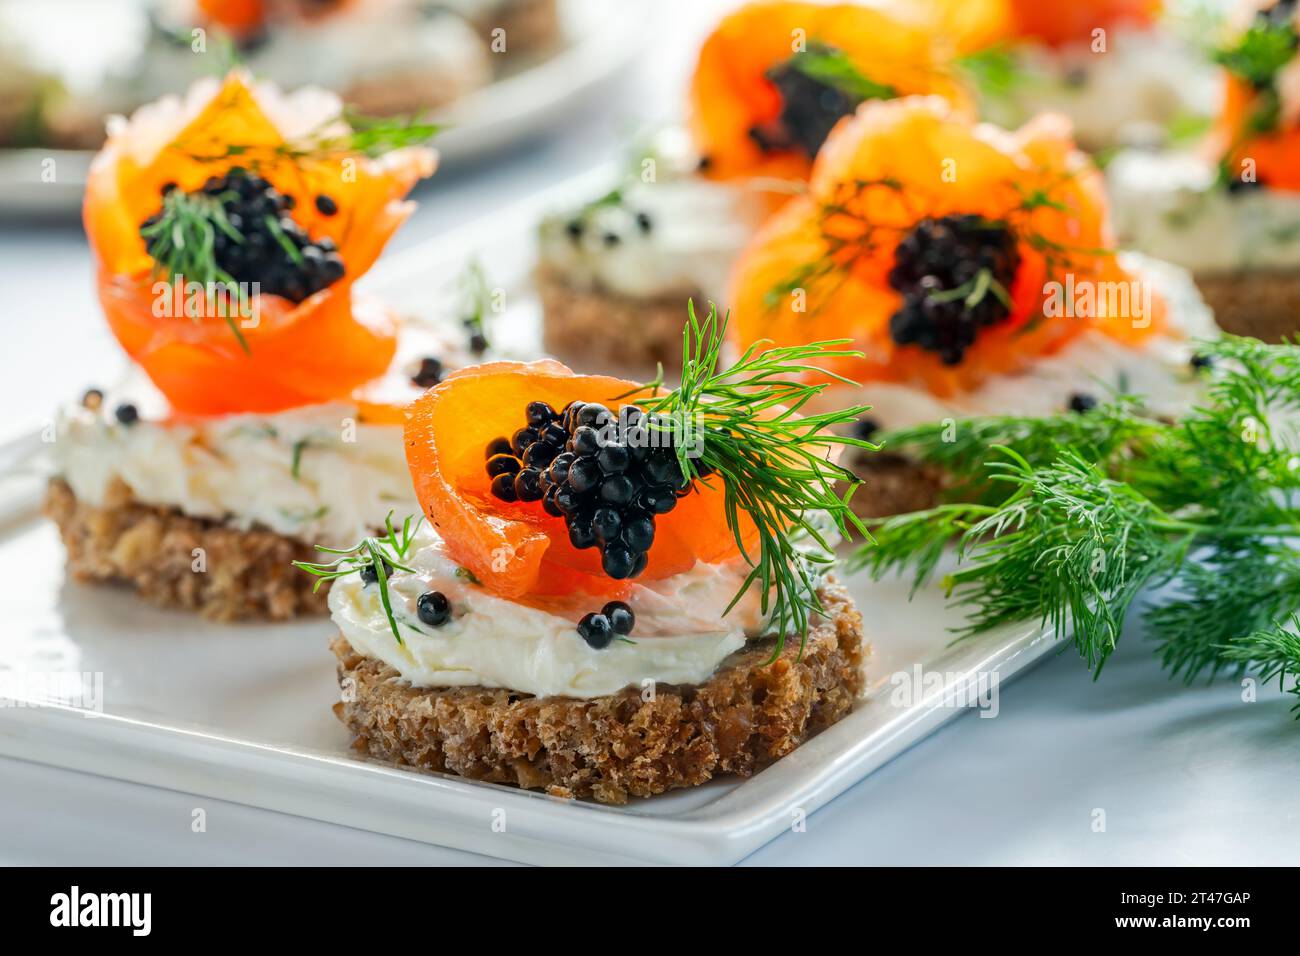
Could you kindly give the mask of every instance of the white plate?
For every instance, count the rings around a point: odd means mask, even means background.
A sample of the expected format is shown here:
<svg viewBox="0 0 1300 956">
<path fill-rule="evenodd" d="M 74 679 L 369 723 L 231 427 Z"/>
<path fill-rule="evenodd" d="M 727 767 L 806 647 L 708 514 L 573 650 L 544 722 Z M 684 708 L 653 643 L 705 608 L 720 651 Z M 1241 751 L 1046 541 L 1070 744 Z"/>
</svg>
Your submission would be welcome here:
<svg viewBox="0 0 1300 956">
<path fill-rule="evenodd" d="M 358 758 L 330 708 L 338 694 L 325 619 L 282 625 L 223 626 L 146 606 L 124 591 L 73 584 L 63 577 L 63 550 L 54 529 L 33 514 L 41 484 L 27 454 L 40 442 L 0 450 L 0 579 L 7 624 L 0 639 L 2 693 L 37 706 L 0 706 L 0 753 L 527 862 L 635 861 L 721 865 L 742 858 L 962 711 L 976 688 L 996 677 L 998 688 L 1054 646 L 1036 623 L 1011 627 L 954 645 L 948 629 L 961 621 L 932 589 L 909 603 L 903 583 L 847 581 L 864 614 L 874 651 L 869 670 L 872 693 L 844 720 L 750 780 L 720 779 L 702 787 L 615 807 L 559 800 L 538 793 L 388 767 Z M 425 314 L 473 254 L 485 264 L 490 281 L 507 289 L 507 309 L 490 330 L 516 354 L 535 349 L 539 308 L 527 285 L 536 210 L 575 196 L 586 196 L 604 177 L 600 174 L 534 199 L 510 213 L 391 259 L 366 282 L 396 304 Z M 102 715 L 50 704 L 40 687 L 13 687 L 14 676 L 54 672 L 102 674 Z"/>
<path fill-rule="evenodd" d="M 542 133 L 630 63 L 641 50 L 651 9 L 650 0 L 622 0 L 617 4 L 588 0 L 559 0 L 563 44 L 552 53 L 469 94 L 431 116 L 434 121 L 448 126 L 435 141 L 444 167 L 454 167 Z M 0 216 L 65 215 L 80 209 L 92 151 L 39 149 L 0 149 Z"/>
</svg>

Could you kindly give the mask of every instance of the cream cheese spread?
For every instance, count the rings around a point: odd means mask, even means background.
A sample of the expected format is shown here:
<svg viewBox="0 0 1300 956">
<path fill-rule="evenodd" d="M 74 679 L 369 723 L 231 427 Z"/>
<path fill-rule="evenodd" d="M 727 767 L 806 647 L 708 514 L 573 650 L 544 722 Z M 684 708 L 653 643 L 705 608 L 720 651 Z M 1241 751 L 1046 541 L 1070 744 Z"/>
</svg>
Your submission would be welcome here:
<svg viewBox="0 0 1300 956">
<path fill-rule="evenodd" d="M 413 573 L 395 569 L 389 577 L 389 594 L 403 643 L 397 643 L 382 606 L 378 583 L 364 584 L 359 574 L 340 578 L 330 587 L 329 604 L 334 621 L 355 651 L 393 666 L 405 680 L 418 687 L 478 686 L 508 689 L 537 696 L 598 697 L 647 682 L 695 685 L 708 679 L 723 660 L 764 629 L 757 597 L 752 591 L 723 615 L 750 570 L 740 557 L 723 564 L 697 563 L 691 570 L 661 581 L 634 582 L 626 599 L 637 617 L 630 643 L 617 641 L 602 649 L 591 648 L 578 633 L 575 623 L 587 612 L 600 609 L 600 600 L 584 596 L 541 607 L 497 597 L 477 583 L 447 555 L 440 537 L 426 526 L 418 531 L 405 563 Z M 421 622 L 416 611 L 418 596 L 431 589 L 445 594 L 451 606 L 451 619 L 437 628 Z"/>
<path fill-rule="evenodd" d="M 1218 183 L 1215 166 L 1194 155 L 1128 150 L 1116 156 L 1105 171 L 1114 209 L 1113 219 L 1121 244 L 1205 275 L 1269 269 L 1294 269 L 1300 266 L 1300 195 L 1260 186 L 1230 192 Z"/>
<path fill-rule="evenodd" d="M 66 480 L 80 501 L 102 506 L 113 481 L 122 480 L 142 504 L 174 508 L 189 516 L 222 521 L 235 528 L 263 527 L 283 535 L 332 547 L 348 547 L 382 527 L 387 514 L 419 514 L 405 458 L 401 426 L 357 423 L 357 408 L 346 403 L 318 405 L 272 414 L 244 414 L 192 419 L 150 419 L 146 403 L 140 403 L 141 419 L 129 425 L 118 422 L 111 413 L 120 399 L 115 395 L 97 412 L 80 406 L 64 410 L 57 420 L 51 449 L 56 473 Z"/>
</svg>

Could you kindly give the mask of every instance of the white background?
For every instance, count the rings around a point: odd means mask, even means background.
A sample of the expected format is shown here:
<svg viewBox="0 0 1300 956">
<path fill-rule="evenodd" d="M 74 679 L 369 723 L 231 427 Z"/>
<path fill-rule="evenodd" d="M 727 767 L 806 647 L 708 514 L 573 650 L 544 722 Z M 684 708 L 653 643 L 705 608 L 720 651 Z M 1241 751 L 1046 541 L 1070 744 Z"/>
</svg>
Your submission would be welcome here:
<svg viewBox="0 0 1300 956">
<path fill-rule="evenodd" d="M 1069 648 L 1004 689 L 997 719 L 965 715 L 813 815 L 803 833 L 785 834 L 746 861 L 757 864 L 1208 864 L 1300 862 L 1300 727 L 1274 692 L 1246 704 L 1233 680 L 1187 688 L 1163 676 L 1140 629 L 1133 628 L 1096 684 Z M 0 864 L 432 864 L 497 862 L 477 856 L 235 805 L 8 760 L 0 760 Z M 93 302 L 88 254 L 76 223 L 0 223 L 0 435 L 42 424 L 55 404 L 115 375 L 122 359 Z M 646 118 L 672 116 L 709 4 L 667 4 L 636 68 L 546 137 L 469 170 L 440 176 L 420 194 L 421 209 L 390 247 L 404 249 L 618 155 L 621 141 Z M 190 832 L 191 811 L 200 806 L 207 812 L 207 833 Z M 0 581 L 0 610 L 8 588 L 22 588 L 21 580 Z M 1105 811 L 1105 833 L 1093 830 L 1098 809 Z"/>
</svg>

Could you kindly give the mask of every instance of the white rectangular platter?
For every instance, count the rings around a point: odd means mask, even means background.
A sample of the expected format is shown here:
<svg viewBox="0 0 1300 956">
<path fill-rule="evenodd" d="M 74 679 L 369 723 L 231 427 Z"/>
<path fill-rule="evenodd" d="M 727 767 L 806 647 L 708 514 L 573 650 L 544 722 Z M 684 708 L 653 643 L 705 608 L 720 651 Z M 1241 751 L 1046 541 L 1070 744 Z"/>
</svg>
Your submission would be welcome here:
<svg viewBox="0 0 1300 956">
<path fill-rule="evenodd" d="M 849 579 L 874 648 L 869 667 L 870 692 L 850 716 L 751 779 L 719 779 L 703 787 L 615 807 L 561 800 L 534 792 L 388 767 L 357 756 L 331 708 L 338 695 L 327 619 L 279 625 L 221 625 L 143 605 L 127 592 L 65 580 L 62 548 L 54 528 L 36 514 L 41 486 L 39 438 L 0 449 L 0 598 L 7 624 L 0 638 L 0 754 L 197 794 L 530 863 L 641 862 L 663 864 L 731 864 L 743 858 L 969 707 L 980 689 L 996 692 L 1055 645 L 1035 622 L 953 644 L 950 629 L 961 620 L 934 588 L 909 601 L 905 583 Z M 367 282 L 396 305 L 436 320 L 468 256 L 480 258 L 492 282 L 507 290 L 507 310 L 494 324 L 494 338 L 519 355 L 535 349 L 538 307 L 528 285 L 536 213 L 562 197 L 591 195 L 590 177 L 480 224 L 393 258 Z M 87 675 L 92 707 L 59 703 L 56 676 Z"/>
</svg>

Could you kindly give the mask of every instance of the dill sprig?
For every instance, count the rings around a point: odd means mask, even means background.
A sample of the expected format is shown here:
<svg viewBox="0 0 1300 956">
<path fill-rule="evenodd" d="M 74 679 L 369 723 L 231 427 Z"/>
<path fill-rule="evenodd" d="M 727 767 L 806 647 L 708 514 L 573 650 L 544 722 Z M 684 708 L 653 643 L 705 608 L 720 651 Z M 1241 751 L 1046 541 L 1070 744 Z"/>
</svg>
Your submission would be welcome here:
<svg viewBox="0 0 1300 956">
<path fill-rule="evenodd" d="M 955 544 L 957 569 L 943 578 L 944 591 L 969 614 L 958 635 L 969 636 L 1008 622 L 1037 619 L 1051 626 L 1058 639 L 1070 638 L 1091 670 L 1098 674 L 1114 649 L 1137 595 L 1152 585 L 1169 584 L 1143 613 L 1164 668 L 1185 681 L 1254 669 L 1266 680 L 1300 675 L 1300 639 L 1292 632 L 1300 605 L 1300 469 L 1296 469 L 1296 437 L 1285 426 L 1300 407 L 1300 345 L 1271 345 L 1231 336 L 1197 346 L 1216 363 L 1202 402 L 1176 423 L 1149 414 L 1133 396 L 1119 396 L 1085 414 L 1070 413 L 1038 419 L 1008 416 L 916 428 L 883 436 L 885 444 L 947 470 L 957 500 L 872 524 L 877 542 L 853 557 L 875 575 L 910 569 L 915 590 L 934 577 L 942 556 Z"/>
<path fill-rule="evenodd" d="M 954 65 L 958 71 L 969 79 L 982 99 L 989 100 L 1004 100 L 1011 97 L 1033 79 L 1025 70 L 1020 56 L 1006 45 L 996 44 L 957 58 Z"/>
<path fill-rule="evenodd" d="M 1256 17 L 1249 27 L 1229 45 L 1213 52 L 1214 61 L 1258 89 L 1274 86 L 1278 73 L 1296 56 L 1298 40 L 1295 28 L 1291 22 L 1274 22 L 1266 13 Z"/>
<path fill-rule="evenodd" d="M 893 99 L 899 94 L 895 87 L 872 80 L 864 74 L 845 52 L 819 43 L 812 43 L 804 50 L 794 54 L 785 64 L 810 79 L 839 91 L 859 101 L 871 99 Z"/>
<path fill-rule="evenodd" d="M 147 252 L 154 261 L 153 276 L 173 283 L 179 275 L 185 282 L 196 282 L 207 288 L 213 283 L 219 283 L 232 292 L 239 292 L 236 279 L 216 263 L 215 244 L 218 232 L 237 244 L 244 241 L 243 234 L 230 223 L 223 204 L 235 194 L 214 196 L 200 193 L 190 194 L 174 187 L 164 197 L 157 221 L 141 229 Z M 249 354 L 249 347 L 224 298 L 217 297 L 216 305 L 245 354 Z"/>
<path fill-rule="evenodd" d="M 796 290 L 803 290 L 810 305 L 806 312 L 811 318 L 828 306 L 842 284 L 848 280 L 856 264 L 898 244 L 929 213 L 913 203 L 904 183 L 894 176 L 838 182 L 830 196 L 817 204 L 816 218 L 822 246 L 815 258 L 795 265 L 787 276 L 763 292 L 764 307 L 773 311 Z M 1080 268 L 1079 258 L 1114 257 L 1116 249 L 1067 244 L 1049 237 L 1034 226 L 1035 213 L 1043 208 L 1068 213 L 1071 207 L 1054 194 L 1080 174 L 1077 170 L 1065 170 L 1051 181 L 1031 189 L 1014 182 L 1004 184 L 1012 195 L 1004 213 L 984 218 L 984 226 L 1008 228 L 1017 239 L 1043 256 L 1049 280 Z M 938 301 L 966 299 L 974 304 L 990 293 L 1010 307 L 1011 294 L 984 269 L 973 280 L 955 289 L 930 291 L 926 297 Z M 864 215 L 862 199 L 873 191 L 889 191 L 905 213 L 898 222 L 876 222 Z"/>
<path fill-rule="evenodd" d="M 1226 186 L 1237 177 L 1227 163 L 1251 137 L 1276 131 L 1281 121 L 1282 105 L 1278 79 L 1282 71 L 1295 57 L 1300 46 L 1300 38 L 1293 23 L 1274 19 L 1273 10 L 1262 10 L 1257 12 L 1250 25 L 1229 44 L 1212 51 L 1211 58 L 1228 72 L 1250 85 L 1256 92 L 1257 98 L 1242 128 L 1236 132 L 1225 150 L 1219 166 L 1218 184 Z"/>
<path fill-rule="evenodd" d="M 684 476 L 707 485 L 721 481 L 727 524 L 751 570 L 727 609 L 733 607 L 751 587 L 758 586 L 761 610 L 777 634 L 775 656 L 780 653 L 787 633 L 798 634 L 805 645 L 812 615 L 823 610 L 817 594 L 818 572 L 833 560 L 831 535 L 870 537 L 865 526 L 848 505 L 861 479 L 835 461 L 836 445 L 876 450 L 872 442 L 835 434 L 832 429 L 855 422 L 870 406 L 856 406 L 830 412 L 806 413 L 806 407 L 832 382 L 852 383 L 819 367 L 822 360 L 861 354 L 840 349 L 848 340 L 817 342 L 803 346 L 763 348 L 771 343 L 754 343 L 728 369 L 719 368 L 727 323 L 714 306 L 701 322 L 691 301 L 683 337 L 683 369 L 680 386 L 661 395 L 663 376 L 631 393 L 643 408 L 674 431 L 673 441 Z M 758 544 L 746 544 L 753 527 Z M 799 548 L 800 538 L 816 549 Z"/>
<path fill-rule="evenodd" d="M 1277 681 L 1280 690 L 1288 691 L 1297 698 L 1291 710 L 1300 719 L 1300 655 L 1300 614 L 1293 613 L 1287 621 L 1276 620 L 1268 626 L 1254 631 L 1223 649 L 1224 659 L 1254 669 L 1264 682 Z M 1287 687 L 1288 677 L 1293 682 Z"/>
<path fill-rule="evenodd" d="M 463 311 L 461 321 L 471 343 L 473 352 L 482 352 L 490 346 L 486 326 L 486 318 L 492 307 L 492 294 L 482 262 L 476 258 L 470 261 L 461 277 L 460 290 L 463 301 Z"/>
<path fill-rule="evenodd" d="M 333 549 L 317 544 L 316 550 L 336 556 L 334 560 L 324 563 L 293 561 L 292 565 L 317 577 L 312 592 L 317 591 L 321 585 L 371 568 L 374 572 L 382 606 L 394 637 L 399 645 L 404 644 L 393 609 L 388 576 L 393 569 L 414 573 L 413 569 L 404 564 L 414 537 L 423 521 L 423 517 L 406 516 L 399 533 L 393 523 L 393 511 L 385 518 L 385 533 L 380 536 L 367 537 L 348 549 Z"/>
<path fill-rule="evenodd" d="M 354 155 L 363 155 L 374 158 L 399 149 L 426 144 L 445 128 L 441 125 L 427 122 L 418 116 L 371 117 L 346 108 L 296 139 L 273 145 L 232 142 L 217 143 L 199 136 L 193 141 L 178 139 L 169 146 L 197 163 L 219 163 L 236 159 L 249 168 L 258 170 L 286 163 L 294 165 L 311 160 L 326 160 Z"/>
</svg>

